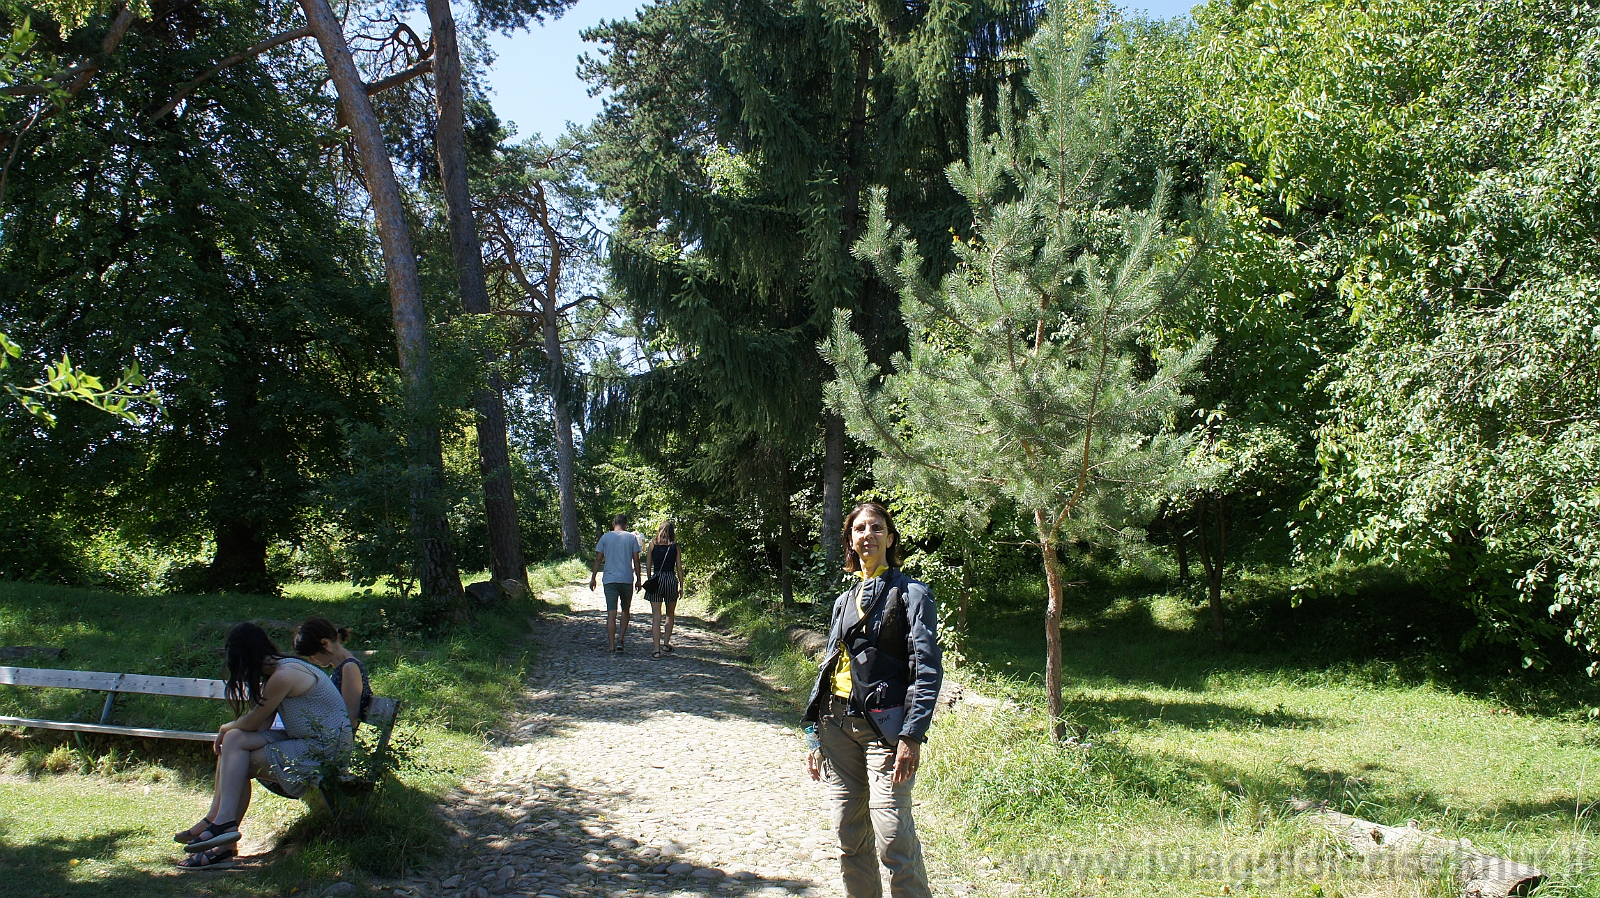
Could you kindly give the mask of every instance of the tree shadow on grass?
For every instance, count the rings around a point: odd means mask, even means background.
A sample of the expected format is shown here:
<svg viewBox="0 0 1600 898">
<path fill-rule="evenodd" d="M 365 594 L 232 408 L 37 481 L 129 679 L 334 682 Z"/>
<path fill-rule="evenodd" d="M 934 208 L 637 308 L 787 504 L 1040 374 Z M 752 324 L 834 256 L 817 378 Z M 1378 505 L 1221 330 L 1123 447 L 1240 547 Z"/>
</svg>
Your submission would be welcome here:
<svg viewBox="0 0 1600 898">
<path fill-rule="evenodd" d="M 1146 726 L 1166 724 L 1194 731 L 1271 729 L 1311 729 L 1326 726 L 1326 718 L 1284 710 L 1281 706 L 1265 711 L 1243 705 L 1212 701 L 1177 701 L 1163 702 L 1135 696 L 1121 696 L 1109 699 L 1066 696 L 1064 703 L 1067 717 L 1094 732 L 1103 732 L 1127 726 Z"/>
<path fill-rule="evenodd" d="M 1103 591 L 1076 611 L 1076 625 L 1063 630 L 1063 675 L 1067 683 L 1099 688 L 1160 688 L 1204 693 L 1221 676 L 1267 676 L 1298 682 L 1364 682 L 1372 685 L 1409 687 L 1427 685 L 1495 702 L 1521 712 L 1544 715 L 1571 713 L 1600 704 L 1600 684 L 1583 677 L 1569 650 L 1553 646 L 1551 667 L 1544 671 L 1522 670 L 1522 653 L 1506 646 L 1481 646 L 1463 653 L 1462 639 L 1475 622 L 1465 610 L 1442 604 L 1417 587 L 1385 582 L 1355 595 L 1310 596 L 1295 605 L 1287 592 L 1258 591 L 1255 595 L 1234 599 L 1228 611 L 1229 636 L 1220 642 L 1211 635 L 1200 609 L 1194 608 L 1187 624 L 1158 623 L 1150 613 L 1151 593 Z M 1043 676 L 1044 653 L 1043 616 L 1035 611 L 993 609 L 974 618 L 966 647 L 969 655 L 1001 673 L 1024 679 Z"/>
<path fill-rule="evenodd" d="M 131 898 L 150 896 L 227 894 L 236 890 L 238 873 L 224 872 L 185 874 L 174 871 L 156 873 L 119 855 L 137 848 L 151 837 L 147 832 L 125 828 L 74 838 L 14 845 L 2 829 L 0 834 L 0 895 L 35 898 L 103 898 L 108 895 Z"/>
</svg>

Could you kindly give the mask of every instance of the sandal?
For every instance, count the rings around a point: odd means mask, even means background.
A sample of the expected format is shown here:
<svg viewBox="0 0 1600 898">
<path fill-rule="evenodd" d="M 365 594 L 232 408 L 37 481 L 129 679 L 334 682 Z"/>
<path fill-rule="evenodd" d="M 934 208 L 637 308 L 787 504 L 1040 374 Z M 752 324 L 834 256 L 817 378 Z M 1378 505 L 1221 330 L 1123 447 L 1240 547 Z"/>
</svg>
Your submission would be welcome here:
<svg viewBox="0 0 1600 898">
<path fill-rule="evenodd" d="M 662 645 L 661 651 L 670 654 L 674 652 L 674 647 L 670 643 L 666 643 Z"/>
<path fill-rule="evenodd" d="M 237 862 L 237 851 L 232 846 L 226 847 L 216 847 L 191 854 L 176 864 L 179 869 L 188 871 L 199 870 L 216 870 L 232 868 Z"/>
<path fill-rule="evenodd" d="M 208 816 L 195 826 L 202 826 L 201 830 L 197 831 L 194 827 L 175 833 L 173 837 L 174 841 L 180 844 L 188 844 L 198 839 L 200 832 L 203 832 L 212 825 L 214 821 Z"/>
<path fill-rule="evenodd" d="M 208 849 L 238 842 L 241 837 L 238 820 L 224 824 L 212 822 L 192 840 L 184 845 L 184 850 L 191 853 L 204 851 Z"/>
<path fill-rule="evenodd" d="M 652 652 L 652 659 L 657 660 L 661 658 L 662 654 L 663 653 L 659 650 Z"/>
</svg>

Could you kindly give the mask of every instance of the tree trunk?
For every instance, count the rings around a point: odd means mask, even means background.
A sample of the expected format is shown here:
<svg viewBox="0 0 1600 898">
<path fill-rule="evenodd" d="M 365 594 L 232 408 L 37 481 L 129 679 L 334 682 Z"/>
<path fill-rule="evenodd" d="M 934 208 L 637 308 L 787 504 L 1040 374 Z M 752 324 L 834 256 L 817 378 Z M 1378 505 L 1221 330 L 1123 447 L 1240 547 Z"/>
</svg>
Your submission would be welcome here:
<svg viewBox="0 0 1600 898">
<path fill-rule="evenodd" d="M 777 457 L 779 472 L 779 488 L 781 493 L 779 505 L 780 513 L 780 578 L 783 607 L 790 608 L 795 606 L 792 579 L 792 549 L 793 543 L 792 520 L 792 497 L 790 489 L 789 462 L 781 452 Z"/>
<path fill-rule="evenodd" d="M 1175 523 L 1169 523 L 1173 537 L 1178 569 L 1178 582 L 1181 586 L 1189 580 L 1189 562 L 1187 550 L 1187 540 L 1181 516 Z"/>
<path fill-rule="evenodd" d="M 1209 501 L 1203 496 L 1196 507 L 1196 515 L 1199 553 L 1206 576 L 1213 635 L 1220 640 L 1225 636 L 1221 599 L 1221 586 L 1226 555 L 1226 532 L 1221 500 Z M 1207 510 L 1213 511 L 1217 528 L 1217 538 L 1214 547 L 1208 537 Z"/>
<path fill-rule="evenodd" d="M 842 233 L 844 256 L 848 261 L 850 248 L 858 234 L 860 222 L 861 172 L 866 115 L 867 90 L 874 53 L 866 44 L 858 50 L 850 129 L 846 136 L 846 174 L 843 184 Z M 844 550 L 842 542 L 843 494 L 846 424 L 842 416 L 827 411 L 824 416 L 825 452 L 821 535 L 828 572 L 833 573 L 842 570 Z M 870 33 L 864 40 L 872 40 Z"/>
<path fill-rule="evenodd" d="M 581 554 L 582 548 L 575 492 L 575 453 L 573 417 L 571 413 L 565 374 L 564 356 L 559 333 L 559 323 L 551 312 L 543 317 L 542 325 L 545 353 L 547 357 L 555 431 L 558 468 L 558 486 L 563 552 L 576 557 Z"/>
<path fill-rule="evenodd" d="M 213 559 L 206 572 L 204 580 L 207 590 L 224 590 L 229 589 L 253 592 L 263 592 L 273 588 L 267 569 L 268 542 L 262 535 L 258 526 L 242 520 L 230 520 L 217 523 L 215 530 L 215 550 Z"/>
<path fill-rule="evenodd" d="M 406 393 L 409 449 L 417 471 L 410 485 L 410 519 L 417 552 L 416 571 L 420 592 L 427 596 L 461 596 L 462 589 L 443 504 L 442 447 L 432 408 L 428 331 L 414 249 L 397 180 L 382 132 L 339 22 L 326 0 L 299 0 L 307 20 L 320 45 L 357 150 L 374 211 L 389 288 L 400 370 Z"/>
<path fill-rule="evenodd" d="M 968 610 L 972 593 L 975 587 L 975 579 L 972 572 L 973 562 L 969 551 L 963 546 L 962 554 L 961 592 L 959 596 L 957 614 L 957 630 L 963 634 L 967 632 Z"/>
<path fill-rule="evenodd" d="M 427 0 L 432 32 L 437 115 L 435 137 L 452 252 L 463 308 L 470 314 L 489 315 L 492 311 L 483 268 L 480 239 L 472 213 L 467 170 L 461 64 L 455 24 L 448 0 Z M 527 578 L 510 465 L 503 387 L 494 353 L 486 348 L 482 354 L 487 382 L 474 391 L 479 472 L 482 480 L 493 578 L 497 582 L 512 580 L 525 583 Z"/>
<path fill-rule="evenodd" d="M 843 548 L 842 537 L 845 423 L 841 416 L 828 411 L 825 415 L 825 457 L 820 539 L 823 545 L 827 571 L 831 575 L 837 575 L 843 568 Z"/>
<path fill-rule="evenodd" d="M 1056 533 L 1050 526 L 1043 510 L 1035 509 L 1034 518 L 1047 579 L 1048 595 L 1045 618 L 1047 655 L 1046 660 L 1045 687 L 1052 734 L 1057 744 L 1065 740 L 1066 730 L 1062 692 L 1062 656 L 1061 627 L 1064 586 L 1057 554 Z"/>
</svg>

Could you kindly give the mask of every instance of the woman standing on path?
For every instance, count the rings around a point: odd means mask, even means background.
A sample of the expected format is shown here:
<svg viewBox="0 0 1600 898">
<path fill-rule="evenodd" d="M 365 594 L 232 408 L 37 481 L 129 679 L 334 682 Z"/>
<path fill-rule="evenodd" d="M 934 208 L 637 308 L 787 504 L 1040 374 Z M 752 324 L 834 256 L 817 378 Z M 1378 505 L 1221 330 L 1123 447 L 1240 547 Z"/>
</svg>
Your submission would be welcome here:
<svg viewBox="0 0 1600 898">
<path fill-rule="evenodd" d="M 258 625 L 243 622 L 230 630 L 224 647 L 228 674 L 226 694 L 239 718 L 220 726 L 213 748 L 217 757 L 214 798 L 208 815 L 196 825 L 174 836 L 191 855 L 177 865 L 188 870 L 232 865 L 241 822 L 251 801 L 251 777 L 270 778 L 290 797 L 300 797 L 318 781 L 325 766 L 340 763 L 353 748 L 353 730 L 343 698 L 325 674 L 309 662 L 282 654 Z M 286 729 L 269 730 L 275 716 L 281 713 Z"/>
<path fill-rule="evenodd" d="M 931 898 L 931 890 L 911 815 L 913 782 L 942 681 L 941 655 L 936 636 L 937 614 L 930 587 L 897 570 L 898 533 L 887 510 L 877 503 L 863 502 L 852 509 L 843 526 L 847 571 L 857 573 L 861 581 L 838 597 L 833 610 L 828 646 L 805 716 L 809 743 L 808 771 L 813 779 L 825 782 L 839 844 L 843 883 L 848 898 L 880 898 L 879 860 L 889 871 L 892 898 Z"/>
<path fill-rule="evenodd" d="M 652 608 L 652 632 L 655 650 L 652 657 L 658 660 L 663 652 L 671 654 L 674 650 L 671 641 L 675 623 L 676 607 L 683 576 L 680 548 L 675 541 L 674 523 L 668 521 L 660 527 L 649 553 L 646 587 L 646 597 Z M 660 626 L 663 604 L 666 616 L 664 637 Z"/>
</svg>

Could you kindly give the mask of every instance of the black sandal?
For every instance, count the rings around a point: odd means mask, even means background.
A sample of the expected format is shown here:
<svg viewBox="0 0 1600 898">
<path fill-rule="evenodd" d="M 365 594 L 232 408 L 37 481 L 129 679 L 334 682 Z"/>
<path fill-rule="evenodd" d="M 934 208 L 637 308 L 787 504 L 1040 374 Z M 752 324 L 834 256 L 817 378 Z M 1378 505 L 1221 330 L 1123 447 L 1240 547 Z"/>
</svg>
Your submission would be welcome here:
<svg viewBox="0 0 1600 898">
<path fill-rule="evenodd" d="M 242 838 L 239 829 L 239 820 L 223 824 L 211 822 L 207 828 L 197 835 L 194 840 L 184 845 L 184 851 L 193 853 L 237 842 Z"/>
<path fill-rule="evenodd" d="M 199 833 L 195 831 L 194 827 L 175 833 L 173 837 L 174 841 L 180 844 L 188 844 L 198 839 Z M 205 826 L 199 831 L 204 833 L 214 822 L 209 816 L 204 818 L 201 822 Z"/>
<path fill-rule="evenodd" d="M 674 647 L 669 643 L 664 643 L 662 646 L 661 651 L 670 654 L 674 652 Z"/>
<path fill-rule="evenodd" d="M 237 850 L 230 846 L 223 847 L 219 846 L 193 853 L 176 864 L 179 869 L 187 871 L 210 870 L 218 870 L 232 868 L 237 862 Z"/>
<path fill-rule="evenodd" d="M 661 658 L 662 654 L 660 650 L 657 650 L 652 653 L 652 659 L 657 660 Z"/>
</svg>

